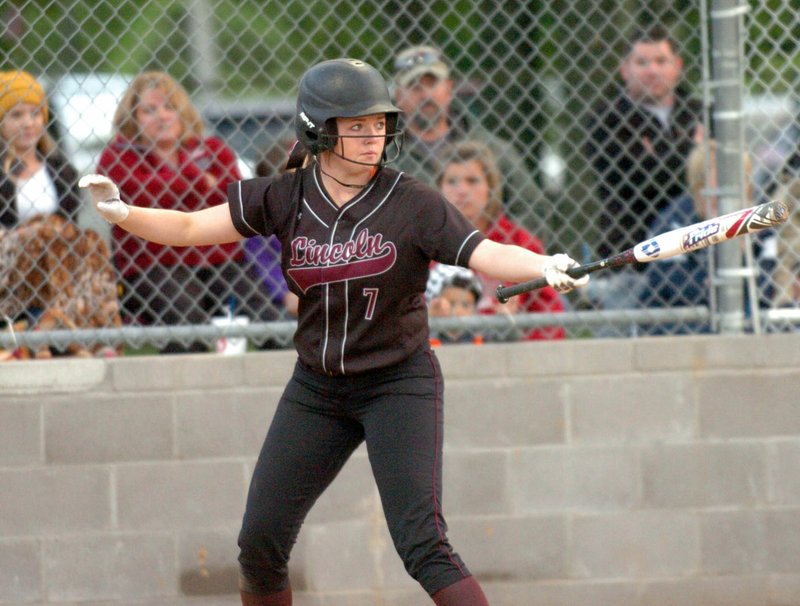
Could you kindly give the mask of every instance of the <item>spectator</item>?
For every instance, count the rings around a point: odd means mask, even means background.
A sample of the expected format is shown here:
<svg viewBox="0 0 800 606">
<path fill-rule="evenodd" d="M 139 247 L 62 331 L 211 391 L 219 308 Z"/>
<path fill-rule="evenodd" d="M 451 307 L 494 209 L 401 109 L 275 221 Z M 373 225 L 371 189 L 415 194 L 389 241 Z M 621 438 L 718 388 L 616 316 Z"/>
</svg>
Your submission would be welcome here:
<svg viewBox="0 0 800 606">
<path fill-rule="evenodd" d="M 56 214 L 71 221 L 75 221 L 80 204 L 80 195 L 77 188 L 77 172 L 60 152 L 46 129 L 48 118 L 48 103 L 42 86 L 32 75 L 24 71 L 13 70 L 0 72 L 0 200 L 0 235 L 8 248 L 16 238 L 16 250 L 3 257 L 2 279 L 3 301 L 0 310 L 3 314 L 30 326 L 34 324 L 44 305 L 42 295 L 47 286 L 43 281 L 32 285 L 29 279 L 36 267 L 38 260 L 27 258 L 24 243 L 35 239 L 36 227 L 17 231 L 20 226 L 34 219 L 38 226 L 43 218 Z"/>
<path fill-rule="evenodd" d="M 445 197 L 461 211 L 467 219 L 489 239 L 504 244 L 514 244 L 540 254 L 545 254 L 545 248 L 540 240 L 510 219 L 504 214 L 500 194 L 502 176 L 491 151 L 486 145 L 475 141 L 461 141 L 442 153 L 447 158 L 436 182 Z M 493 295 L 500 282 L 480 274 L 483 287 L 483 294 L 478 303 L 480 313 L 515 313 L 562 312 L 564 308 L 562 299 L 554 289 L 547 287 L 511 298 L 504 306 Z M 527 331 L 526 339 L 564 339 L 565 331 L 560 327 L 549 327 Z M 430 287 L 436 288 L 434 273 Z"/>
<path fill-rule="evenodd" d="M 100 157 L 98 170 L 118 183 L 125 198 L 131 205 L 189 211 L 217 205 L 226 202 L 226 186 L 241 178 L 233 151 L 216 137 L 204 137 L 201 117 L 182 86 L 166 73 L 151 70 L 137 76 L 126 91 L 116 111 L 113 122 L 115 136 Z M 179 248 L 146 242 L 114 226 L 112 232 L 115 249 L 115 263 L 122 277 L 122 307 L 127 320 L 169 325 L 210 323 L 211 316 L 224 313 L 227 302 L 233 299 L 239 308 L 231 311 L 253 314 L 267 300 L 259 301 L 259 293 L 253 291 L 244 269 L 244 253 L 239 243 Z M 204 343 L 170 343 L 161 351 L 168 353 L 209 350 Z"/>
<path fill-rule="evenodd" d="M 713 249 L 708 248 L 647 264 L 643 273 L 647 285 L 639 294 L 641 306 L 651 308 L 668 308 L 686 306 L 708 306 L 710 301 L 709 262 Z M 658 214 L 652 223 L 651 234 L 661 233 L 718 216 L 718 199 L 716 195 L 709 195 L 706 191 L 713 191 L 717 186 L 714 142 L 710 141 L 708 147 L 711 163 L 706 167 L 706 146 L 701 144 L 692 149 L 687 161 L 686 176 L 688 193 L 680 196 Z M 692 324 L 653 325 L 644 329 L 649 334 L 685 334 L 709 331 L 709 325 Z M 745 168 L 748 184 L 751 179 L 751 165 L 749 156 L 745 156 Z M 752 188 L 748 188 L 742 208 L 752 205 Z"/>
<path fill-rule="evenodd" d="M 93 230 L 81 230 L 75 222 L 81 201 L 77 184 L 78 174 L 47 133 L 48 105 L 42 86 L 33 76 L 23 71 L 0 72 L 0 249 L 0 316 L 18 329 L 34 326 L 40 330 L 88 328 L 108 328 L 119 325 L 119 318 L 114 275 L 106 243 Z M 91 355 L 100 351 L 116 353 L 109 348 L 95 347 L 91 350 L 72 344 L 64 351 L 77 355 Z M 43 345 L 34 352 L 38 359 L 63 352 Z"/>
<path fill-rule="evenodd" d="M 773 196 L 782 183 L 786 183 L 790 178 L 800 176 L 800 146 L 799 146 L 789 153 L 787 158 L 782 163 L 776 175 L 769 178 L 763 188 L 767 196 Z M 792 127 L 796 130 L 800 129 L 800 113 L 795 117 L 795 123 Z"/>
<path fill-rule="evenodd" d="M 75 220 L 80 204 L 80 196 L 77 186 L 78 177 L 75 170 L 57 148 L 55 143 L 46 130 L 48 119 L 48 106 L 44 90 L 38 81 L 28 73 L 23 71 L 0 72 L 0 154 L 2 161 L 0 168 L 0 226 L 10 228 L 37 215 L 47 215 L 56 213 L 67 219 Z"/>
<path fill-rule="evenodd" d="M 429 313 L 431 317 L 464 317 L 473 316 L 478 313 L 478 302 L 481 297 L 483 288 L 480 280 L 471 270 L 455 266 L 439 264 L 432 269 L 431 281 L 437 285 L 437 290 L 431 293 L 432 297 L 429 303 Z M 431 345 L 436 346 L 447 343 L 469 343 L 482 344 L 484 340 L 481 334 L 471 330 L 450 329 L 431 335 Z"/>
<path fill-rule="evenodd" d="M 703 138 L 701 101 L 692 98 L 680 84 L 683 64 L 674 42 L 663 28 L 656 26 L 634 34 L 628 54 L 621 63 L 620 72 L 624 85 L 612 101 L 599 107 L 590 119 L 587 154 L 598 181 L 599 215 L 597 223 L 601 235 L 597 253 L 602 257 L 629 248 L 643 239 L 651 226 L 656 214 L 685 192 L 684 179 L 685 161 L 693 146 Z"/>
<path fill-rule="evenodd" d="M 509 142 L 501 140 L 479 124 L 454 97 L 454 85 L 449 67 L 439 50 L 430 46 L 415 46 L 404 49 L 395 57 L 394 93 L 396 105 L 404 111 L 401 116 L 404 133 L 403 152 L 394 167 L 398 170 L 415 174 L 422 181 L 432 185 L 440 172 L 443 153 L 449 145 L 467 139 L 484 141 L 493 152 L 506 180 L 502 192 L 502 199 L 508 210 L 517 216 L 538 221 L 533 227 L 540 233 L 550 231 L 545 219 L 550 216 L 541 192 L 533 179 L 531 170 L 517 150 Z"/>
<path fill-rule="evenodd" d="M 800 307 L 800 291 L 798 291 L 798 272 L 800 261 L 800 215 L 797 210 L 800 206 L 800 176 L 791 176 L 787 174 L 783 183 L 779 184 L 773 197 L 788 204 L 790 211 L 790 219 L 778 229 L 777 238 L 777 263 L 773 276 L 773 282 L 775 292 L 773 302 L 775 307 Z"/>
</svg>

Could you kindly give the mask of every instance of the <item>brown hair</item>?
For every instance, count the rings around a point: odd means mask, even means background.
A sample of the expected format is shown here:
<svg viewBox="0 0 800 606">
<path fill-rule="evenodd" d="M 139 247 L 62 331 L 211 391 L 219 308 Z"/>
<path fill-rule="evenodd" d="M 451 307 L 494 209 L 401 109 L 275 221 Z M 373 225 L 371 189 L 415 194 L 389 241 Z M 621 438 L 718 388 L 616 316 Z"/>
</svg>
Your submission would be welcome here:
<svg viewBox="0 0 800 606">
<path fill-rule="evenodd" d="M 503 211 L 502 196 L 502 177 L 494 155 L 490 148 L 480 141 L 462 141 L 451 146 L 445 151 L 444 158 L 436 182 L 437 186 L 441 188 L 446 168 L 453 164 L 464 164 L 473 160 L 479 163 L 483 171 L 489 186 L 489 200 L 483 213 L 489 224 L 493 224 Z"/>
<path fill-rule="evenodd" d="M 137 76 L 129 86 L 122 98 L 116 110 L 113 121 L 113 125 L 116 132 L 131 140 L 135 140 L 139 135 L 139 125 L 134 114 L 144 92 L 153 89 L 160 89 L 169 100 L 179 113 L 183 127 L 181 138 L 181 143 L 192 138 L 201 138 L 203 134 L 203 123 L 198 111 L 191 102 L 188 94 L 184 87 L 168 74 L 158 71 L 147 71 Z"/>
</svg>

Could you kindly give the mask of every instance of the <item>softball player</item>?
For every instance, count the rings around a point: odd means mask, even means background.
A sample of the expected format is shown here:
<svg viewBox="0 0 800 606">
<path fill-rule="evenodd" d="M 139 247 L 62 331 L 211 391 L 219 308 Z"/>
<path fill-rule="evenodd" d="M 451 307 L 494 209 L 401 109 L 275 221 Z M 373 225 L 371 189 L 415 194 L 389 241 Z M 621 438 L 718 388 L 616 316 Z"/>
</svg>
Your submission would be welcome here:
<svg viewBox="0 0 800 606">
<path fill-rule="evenodd" d="M 298 357 L 295 370 L 280 400 L 253 474 L 239 540 L 242 604 L 246 606 L 282 606 L 292 604 L 287 569 L 290 552 L 307 512 L 364 440 L 391 535 L 406 568 L 439 606 L 476 606 L 488 604 L 481 588 L 449 543 L 441 507 L 443 422 L 443 386 L 440 366 L 429 345 L 425 289 L 430 261 L 467 267 L 506 281 L 524 281 L 544 275 L 550 284 L 562 292 L 585 284 L 588 278 L 575 281 L 564 272 L 576 263 L 566 255 L 548 256 L 487 240 L 437 191 L 384 165 L 399 155 L 398 111 L 378 70 L 357 59 L 337 59 L 319 63 L 307 71 L 299 85 L 296 122 L 297 145 L 288 162 L 298 169 L 278 176 L 240 181 L 228 187 L 228 203 L 191 213 L 128 206 L 120 200 L 116 186 L 106 177 L 91 174 L 81 179 L 101 215 L 133 234 L 163 244 L 183 246 L 233 242 L 252 236 L 276 234 L 282 245 L 282 269 L 291 290 L 299 297 L 299 318 L 295 341 Z"/>
</svg>

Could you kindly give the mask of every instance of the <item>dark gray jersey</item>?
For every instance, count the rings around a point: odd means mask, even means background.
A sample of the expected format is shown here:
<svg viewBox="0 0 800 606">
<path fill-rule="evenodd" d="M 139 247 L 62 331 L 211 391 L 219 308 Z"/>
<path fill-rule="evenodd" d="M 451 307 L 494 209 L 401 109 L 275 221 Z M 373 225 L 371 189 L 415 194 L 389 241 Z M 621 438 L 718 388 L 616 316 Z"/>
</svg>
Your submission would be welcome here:
<svg viewBox="0 0 800 606">
<path fill-rule="evenodd" d="M 300 297 L 298 328 L 294 341 L 301 360 L 309 367 L 328 375 L 352 374 L 392 365 L 429 346 L 427 310 L 424 295 L 431 260 L 466 267 L 474 248 L 485 238 L 439 192 L 394 169 L 383 168 L 370 184 L 339 209 L 323 188 L 316 164 L 294 174 L 236 182 L 227 188 L 233 223 L 244 236 L 276 234 L 282 245 L 282 268 L 290 289 Z"/>
</svg>

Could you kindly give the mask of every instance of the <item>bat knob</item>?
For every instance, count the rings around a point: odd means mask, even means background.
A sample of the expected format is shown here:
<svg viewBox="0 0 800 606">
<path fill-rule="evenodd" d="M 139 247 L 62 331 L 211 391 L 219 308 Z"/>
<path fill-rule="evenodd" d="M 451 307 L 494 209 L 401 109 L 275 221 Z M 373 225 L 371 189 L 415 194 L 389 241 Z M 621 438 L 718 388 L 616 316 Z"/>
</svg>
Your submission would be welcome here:
<svg viewBox="0 0 800 606">
<path fill-rule="evenodd" d="M 496 297 L 501 304 L 505 304 L 509 299 L 505 296 L 504 291 L 504 287 L 500 284 L 496 289 L 495 293 Z"/>
</svg>

